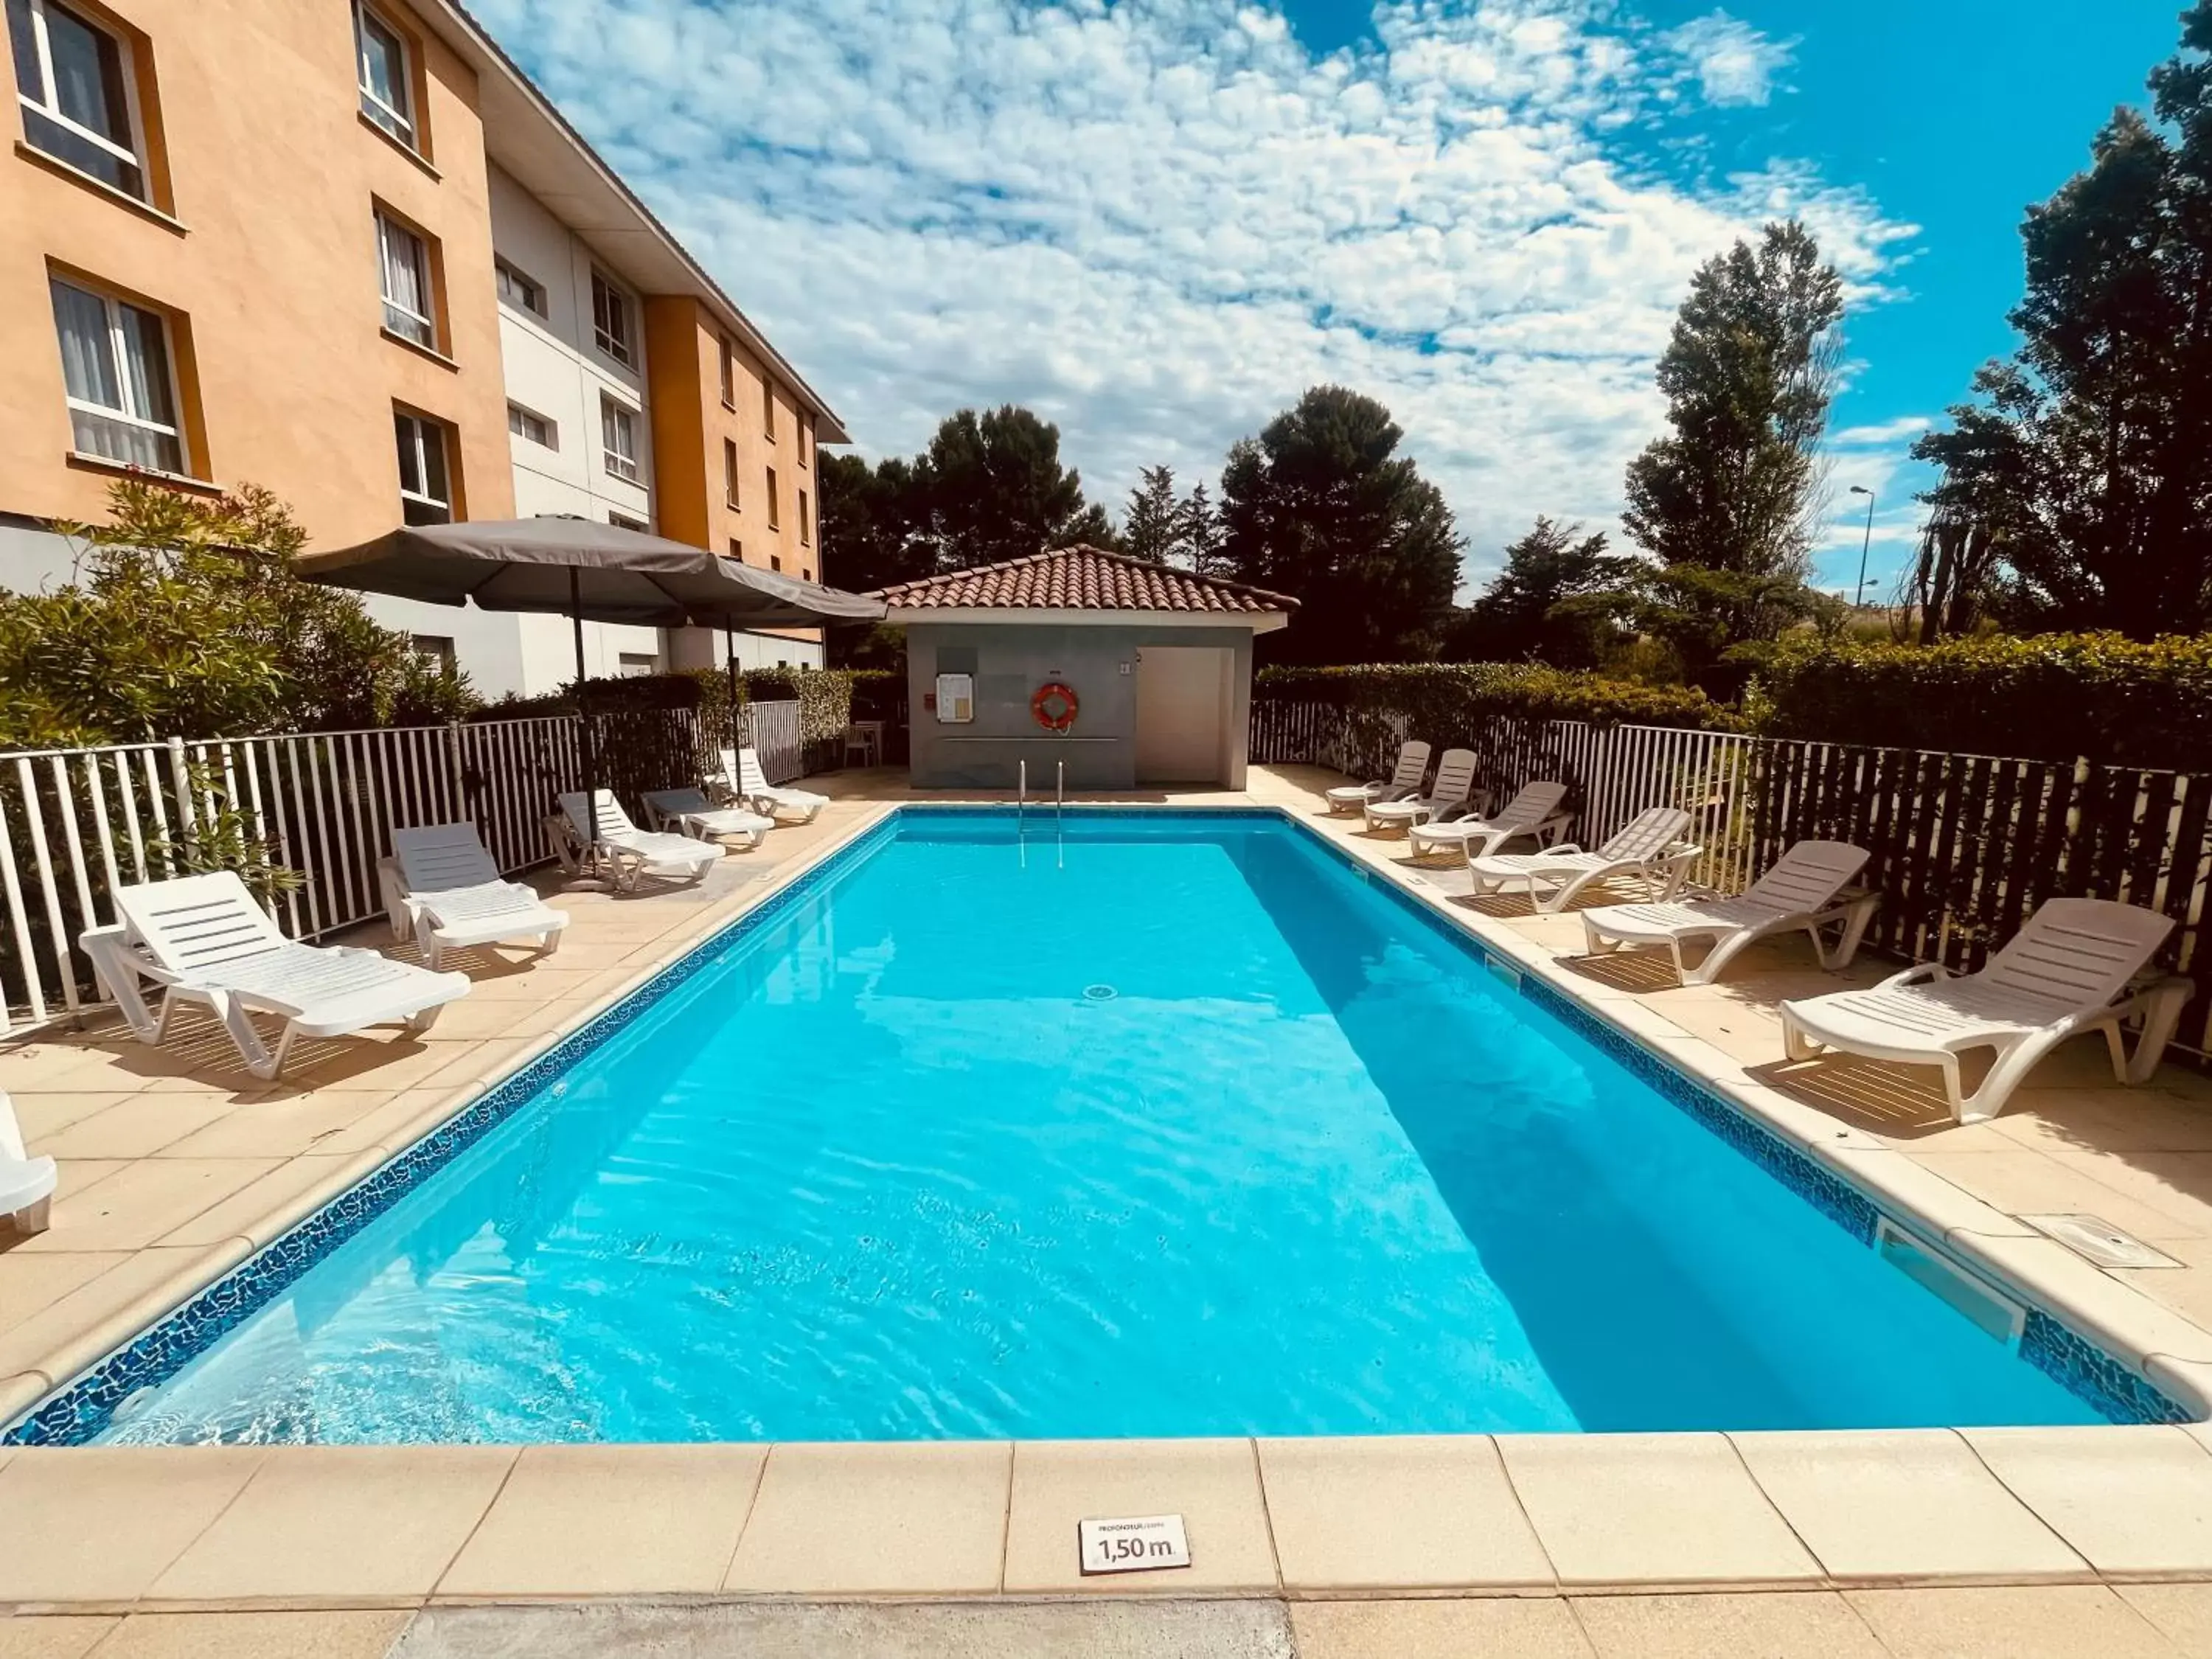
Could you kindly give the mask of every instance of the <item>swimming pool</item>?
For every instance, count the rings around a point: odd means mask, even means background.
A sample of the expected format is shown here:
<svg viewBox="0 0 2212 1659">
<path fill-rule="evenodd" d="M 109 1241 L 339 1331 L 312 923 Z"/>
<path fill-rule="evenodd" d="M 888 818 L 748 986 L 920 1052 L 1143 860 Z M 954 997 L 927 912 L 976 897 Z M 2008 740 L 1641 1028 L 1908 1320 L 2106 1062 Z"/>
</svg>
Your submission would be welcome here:
<svg viewBox="0 0 2212 1659">
<path fill-rule="evenodd" d="M 2098 1387 L 2115 1366 L 2043 1316 L 1967 1293 L 1853 1191 L 1540 988 L 1502 977 L 1477 947 L 1276 813 L 1071 812 L 1063 834 L 1003 812 L 908 808 L 575 1043 L 581 1054 L 508 1085 L 511 1113 L 276 1291 L 206 1312 L 193 1356 L 157 1388 L 93 1400 L 59 1436 L 130 1442 L 659 1441 L 1829 1427 L 2086 1422 L 2174 1413 L 2142 1385 Z"/>
</svg>

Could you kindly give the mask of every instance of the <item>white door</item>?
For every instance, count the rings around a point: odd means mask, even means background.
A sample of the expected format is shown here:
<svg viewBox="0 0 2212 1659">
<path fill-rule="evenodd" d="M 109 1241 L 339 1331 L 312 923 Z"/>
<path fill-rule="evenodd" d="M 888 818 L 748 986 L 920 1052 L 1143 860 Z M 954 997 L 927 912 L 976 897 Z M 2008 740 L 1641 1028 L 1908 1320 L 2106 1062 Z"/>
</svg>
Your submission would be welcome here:
<svg viewBox="0 0 2212 1659">
<path fill-rule="evenodd" d="M 1231 654 L 1226 647 L 1144 647 L 1137 654 L 1135 781 L 1140 783 L 1218 784 L 1221 780 Z"/>
</svg>

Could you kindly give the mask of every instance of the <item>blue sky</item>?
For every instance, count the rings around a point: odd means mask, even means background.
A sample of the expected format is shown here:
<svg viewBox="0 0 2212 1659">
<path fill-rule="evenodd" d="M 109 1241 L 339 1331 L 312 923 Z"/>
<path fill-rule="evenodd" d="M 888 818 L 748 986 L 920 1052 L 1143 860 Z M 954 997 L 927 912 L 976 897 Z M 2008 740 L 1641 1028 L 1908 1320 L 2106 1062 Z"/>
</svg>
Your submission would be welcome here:
<svg viewBox="0 0 2212 1659">
<path fill-rule="evenodd" d="M 1820 557 L 1823 580 L 1848 586 L 1858 567 L 1857 482 L 1878 491 L 1871 588 L 1885 589 L 1917 521 L 1906 448 L 2008 337 L 2002 317 L 2019 295 L 2021 212 L 2083 164 L 2094 131 L 2175 43 L 2177 0 L 2105 0 L 2086 15 L 2078 0 L 1730 0 L 1726 9 L 1662 0 L 1397 0 L 1380 7 L 1293 0 L 1289 11 L 1231 0 L 480 0 L 479 14 L 841 411 L 865 454 L 908 453 L 961 404 L 1020 400 L 1055 421 L 1092 494 L 1116 506 L 1146 463 L 1211 479 L 1224 450 L 1318 380 L 1341 380 L 1389 403 L 1468 533 L 1470 587 L 1537 512 L 1610 525 L 1625 463 L 1662 422 L 1650 372 L 1691 270 L 1767 217 L 1802 214 L 1848 279 L 1850 383 L 1836 410 L 1832 522 Z"/>
</svg>

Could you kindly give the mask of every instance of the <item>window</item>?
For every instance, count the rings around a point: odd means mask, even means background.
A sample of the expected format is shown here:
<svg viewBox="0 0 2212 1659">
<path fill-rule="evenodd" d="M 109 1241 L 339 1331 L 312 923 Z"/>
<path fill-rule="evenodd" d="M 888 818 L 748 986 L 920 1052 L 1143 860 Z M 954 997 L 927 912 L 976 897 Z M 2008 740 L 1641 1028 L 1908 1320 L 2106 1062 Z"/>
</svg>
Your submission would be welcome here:
<svg viewBox="0 0 2212 1659">
<path fill-rule="evenodd" d="M 798 461 L 800 467 L 805 468 L 810 465 L 813 446 L 811 420 L 801 418 L 797 426 Z"/>
<path fill-rule="evenodd" d="M 116 36 L 56 0 L 6 0 L 6 11 L 27 141 L 32 147 L 136 198 L 147 198 L 145 173 L 137 146 L 131 50 Z"/>
<path fill-rule="evenodd" d="M 811 544 L 809 520 L 810 505 L 808 493 L 802 489 L 797 493 L 798 528 L 799 540 L 803 546 Z"/>
<path fill-rule="evenodd" d="M 76 450 L 129 465 L 178 474 L 186 471 L 166 319 L 158 313 L 54 277 L 50 283 Z"/>
<path fill-rule="evenodd" d="M 725 334 L 718 336 L 720 388 L 720 399 L 726 408 L 735 410 L 735 367 L 733 345 L 728 336 Z"/>
<path fill-rule="evenodd" d="M 504 258 L 499 258 L 495 260 L 497 295 L 501 303 L 532 313 L 543 319 L 550 316 L 546 292 L 543 285 Z"/>
<path fill-rule="evenodd" d="M 605 468 L 609 474 L 633 483 L 640 481 L 636 442 L 636 412 L 604 395 L 602 398 L 603 454 Z"/>
<path fill-rule="evenodd" d="M 771 570 L 780 572 L 782 568 L 780 556 L 771 555 L 769 560 L 769 564 Z"/>
<path fill-rule="evenodd" d="M 385 329 L 424 348 L 434 349 L 436 331 L 432 315 L 429 258 L 423 240 L 380 210 L 375 215 Z"/>
<path fill-rule="evenodd" d="M 447 523 L 453 520 L 452 496 L 449 479 L 447 428 L 433 419 L 395 411 L 395 426 L 404 523 L 412 526 Z"/>
<path fill-rule="evenodd" d="M 592 312 L 595 343 L 601 352 L 624 366 L 634 366 L 633 333 L 629 298 L 595 268 L 592 276 Z"/>
<path fill-rule="evenodd" d="M 411 636 L 410 642 L 414 653 L 433 667 L 450 674 L 457 666 L 455 640 L 450 636 L 438 636 L 417 634 Z"/>
<path fill-rule="evenodd" d="M 653 654 L 624 652 L 619 653 L 618 677 L 642 677 L 653 675 L 659 672 L 659 659 Z"/>
<path fill-rule="evenodd" d="M 510 432 L 531 442 L 552 450 L 558 450 L 558 433 L 556 422 L 518 404 L 510 402 L 507 405 Z"/>
<path fill-rule="evenodd" d="M 609 523 L 612 526 L 641 533 L 650 533 L 650 526 L 647 522 L 623 514 L 610 512 Z"/>
<path fill-rule="evenodd" d="M 728 540 L 728 556 L 742 563 L 744 557 L 743 541 L 739 538 L 732 538 Z"/>
<path fill-rule="evenodd" d="M 733 441 L 725 439 L 723 443 L 725 470 L 725 504 L 732 510 L 740 507 L 739 471 L 739 458 L 738 447 Z"/>
<path fill-rule="evenodd" d="M 773 380 L 764 375 L 762 381 L 763 430 L 769 442 L 775 442 L 775 406 Z"/>
<path fill-rule="evenodd" d="M 776 474 L 775 468 L 766 468 L 766 506 L 769 527 L 772 530 L 780 529 L 778 495 Z"/>
<path fill-rule="evenodd" d="M 404 35 L 369 7 L 356 3 L 355 11 L 360 105 L 362 114 L 410 149 L 420 149 L 413 113 L 414 100 L 408 48 Z"/>
</svg>

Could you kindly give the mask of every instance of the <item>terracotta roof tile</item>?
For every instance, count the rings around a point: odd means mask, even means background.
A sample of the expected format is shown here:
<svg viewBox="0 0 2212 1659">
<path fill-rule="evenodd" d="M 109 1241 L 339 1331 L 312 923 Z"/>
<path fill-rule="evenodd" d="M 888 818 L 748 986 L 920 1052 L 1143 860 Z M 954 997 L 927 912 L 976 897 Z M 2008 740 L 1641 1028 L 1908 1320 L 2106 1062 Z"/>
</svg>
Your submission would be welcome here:
<svg viewBox="0 0 2212 1659">
<path fill-rule="evenodd" d="M 1079 544 L 1005 562 L 978 567 L 880 589 L 872 595 L 896 609 L 1030 609 L 1198 612 L 1243 615 L 1282 612 L 1296 609 L 1297 600 L 1242 584 L 1196 574 Z"/>
</svg>

